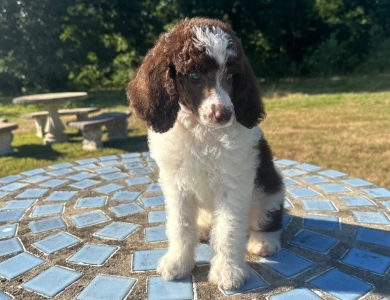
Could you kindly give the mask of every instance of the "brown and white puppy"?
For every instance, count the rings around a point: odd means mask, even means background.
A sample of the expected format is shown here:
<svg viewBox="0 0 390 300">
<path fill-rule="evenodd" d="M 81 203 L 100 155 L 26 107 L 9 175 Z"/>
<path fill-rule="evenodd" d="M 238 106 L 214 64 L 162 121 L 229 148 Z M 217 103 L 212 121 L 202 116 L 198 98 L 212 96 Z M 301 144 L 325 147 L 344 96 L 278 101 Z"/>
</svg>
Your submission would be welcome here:
<svg viewBox="0 0 390 300">
<path fill-rule="evenodd" d="M 195 18 L 182 20 L 170 31 L 161 35 L 156 44 L 147 54 L 141 66 L 127 88 L 127 94 L 131 107 L 149 128 L 148 140 L 151 154 L 160 168 L 160 183 L 165 197 L 167 214 L 167 234 L 169 242 L 169 250 L 159 263 L 157 271 L 167 280 L 183 278 L 189 275 L 195 264 L 194 249 L 199 239 L 209 239 L 214 250 L 209 277 L 210 281 L 225 289 L 238 289 L 249 276 L 245 256 L 246 248 L 251 252 L 263 256 L 272 254 L 280 249 L 280 233 L 282 225 L 283 205 L 285 188 L 282 179 L 274 165 L 271 150 L 258 125 L 265 117 L 264 107 L 259 94 L 257 81 L 245 55 L 240 41 L 229 27 L 218 20 Z"/>
</svg>

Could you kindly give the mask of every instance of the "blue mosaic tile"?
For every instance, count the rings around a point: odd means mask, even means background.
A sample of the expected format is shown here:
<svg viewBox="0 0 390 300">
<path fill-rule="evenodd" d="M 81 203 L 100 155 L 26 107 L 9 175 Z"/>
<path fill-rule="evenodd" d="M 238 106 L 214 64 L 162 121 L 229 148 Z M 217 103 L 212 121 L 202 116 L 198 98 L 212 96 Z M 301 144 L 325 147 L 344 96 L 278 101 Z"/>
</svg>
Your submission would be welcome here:
<svg viewBox="0 0 390 300">
<path fill-rule="evenodd" d="M 310 197 L 320 196 L 320 194 L 308 188 L 299 188 L 297 189 L 291 189 L 287 190 L 291 195 L 297 198 Z"/>
<path fill-rule="evenodd" d="M 6 192 L 1 192 L 0 190 L 0 199 L 1 199 L 8 195 L 10 193 Z"/>
<path fill-rule="evenodd" d="M 154 197 L 142 198 L 140 200 L 145 207 L 152 207 L 161 206 L 165 205 L 164 196 L 158 196 Z"/>
<path fill-rule="evenodd" d="M 4 277 L 9 280 L 11 280 L 29 271 L 45 262 L 46 261 L 29 253 L 23 252 L 11 258 L 0 263 L 0 275 Z"/>
<path fill-rule="evenodd" d="M 128 162 L 124 164 L 124 168 L 127 170 L 132 169 L 142 168 L 144 167 L 143 163 L 139 162 L 133 162 L 135 161 L 131 162 L 127 161 Z M 132 160 L 134 160 L 133 158 Z"/>
<path fill-rule="evenodd" d="M 40 250 L 47 254 L 52 254 L 63 249 L 68 248 L 79 243 L 81 240 L 78 238 L 66 232 L 61 232 L 54 235 L 47 237 L 32 244 L 34 246 Z"/>
<path fill-rule="evenodd" d="M 373 184 L 367 181 L 357 178 L 351 178 L 353 179 L 349 179 L 343 180 L 343 182 L 351 186 L 356 187 L 362 187 L 369 186 L 373 185 Z"/>
<path fill-rule="evenodd" d="M 76 162 L 81 165 L 86 164 L 94 163 L 99 161 L 98 159 L 94 158 L 86 158 L 88 159 L 77 160 Z"/>
<path fill-rule="evenodd" d="M 309 269 L 314 266 L 314 263 L 297 255 L 290 251 L 285 249 L 281 249 L 280 251 L 270 256 L 265 258 L 261 258 L 258 262 L 264 265 L 285 277 L 293 277 L 308 270 Z"/>
<path fill-rule="evenodd" d="M 35 169 L 23 172 L 20 174 L 27 176 L 32 176 L 44 173 L 45 171 L 45 170 L 41 168 L 36 168 L 38 169 Z"/>
<path fill-rule="evenodd" d="M 286 198 L 284 200 L 283 206 L 284 204 L 284 208 L 289 208 L 293 207 L 292 203 Z"/>
<path fill-rule="evenodd" d="M 16 233 L 17 228 L 17 224 L 8 224 L 0 226 L 0 239 L 14 237 Z"/>
<path fill-rule="evenodd" d="M 109 184 L 102 186 L 94 190 L 101 193 L 105 193 L 106 194 L 114 192 L 124 188 L 124 186 L 115 184 Z"/>
<path fill-rule="evenodd" d="M 79 181 L 73 184 L 69 185 L 69 186 L 74 188 L 83 189 L 96 185 L 100 183 L 100 181 L 99 181 L 88 179 L 80 181 Z"/>
<path fill-rule="evenodd" d="M 140 157 L 140 154 L 138 153 L 127 153 L 119 155 L 124 159 L 131 158 Z"/>
<path fill-rule="evenodd" d="M 21 181 L 29 183 L 38 183 L 45 180 L 50 179 L 51 177 L 43 175 L 34 175 L 36 176 L 29 177 L 22 180 Z"/>
<path fill-rule="evenodd" d="M 153 173 L 153 171 L 149 168 L 137 168 L 135 169 L 130 169 L 130 171 L 129 171 L 131 175 L 144 175 Z"/>
<path fill-rule="evenodd" d="M 320 215 L 312 214 L 305 214 L 303 222 L 303 225 L 307 227 L 319 228 L 333 230 L 340 230 L 341 228 L 339 218 L 335 216 Z"/>
<path fill-rule="evenodd" d="M 50 196 L 45 199 L 45 201 L 68 201 L 74 197 L 78 192 L 76 191 L 54 191 Z"/>
<path fill-rule="evenodd" d="M 152 185 L 151 183 L 145 192 L 154 193 L 162 193 L 162 190 L 160 185 L 156 183 L 153 183 Z"/>
<path fill-rule="evenodd" d="M 312 164 L 303 163 L 303 164 L 297 166 L 295 167 L 309 172 L 317 171 L 323 168 L 320 167 Z"/>
<path fill-rule="evenodd" d="M 49 168 L 54 169 L 55 169 L 58 170 L 56 169 L 68 168 L 73 166 L 73 164 L 66 162 L 65 163 L 61 163 L 49 166 Z"/>
<path fill-rule="evenodd" d="M 314 175 L 312 176 L 304 177 L 301 179 L 310 184 L 317 184 L 329 182 L 329 180 L 321 176 Z"/>
<path fill-rule="evenodd" d="M 13 210 L 11 211 L 0 211 L 0 223 L 3 222 L 14 222 L 18 221 L 22 218 L 25 213 L 25 210 Z"/>
<path fill-rule="evenodd" d="M 150 157 L 146 157 L 145 160 L 148 162 L 156 162 L 153 158 L 149 156 Z"/>
<path fill-rule="evenodd" d="M 57 266 L 53 266 L 51 267 L 25 283 L 21 285 L 24 288 L 49 297 L 53 297 L 60 293 L 80 278 L 83 274 L 79 272 L 69 269 Z"/>
<path fill-rule="evenodd" d="M 114 166 L 114 165 L 118 165 L 121 163 L 117 160 L 107 160 L 105 161 L 99 162 L 98 164 L 103 167 Z"/>
<path fill-rule="evenodd" d="M 166 222 L 166 211 L 150 211 L 148 215 L 148 223 L 157 223 Z"/>
<path fill-rule="evenodd" d="M 48 175 L 55 176 L 60 176 L 69 174 L 74 172 L 74 170 L 67 168 L 63 168 L 65 169 L 61 169 L 53 171 L 47 172 Z"/>
<path fill-rule="evenodd" d="M 351 248 L 341 260 L 341 262 L 362 269 L 367 270 L 380 275 L 385 275 L 390 267 L 390 257 L 367 251 L 356 248 Z"/>
<path fill-rule="evenodd" d="M 45 187 L 53 188 L 58 186 L 63 185 L 69 181 L 67 180 L 55 179 L 51 179 L 53 180 L 50 180 L 46 182 L 40 184 L 40 186 Z"/>
<path fill-rule="evenodd" d="M 19 198 L 38 198 L 44 195 L 50 189 L 28 189 L 26 190 L 17 196 Z"/>
<path fill-rule="evenodd" d="M 139 228 L 139 225 L 135 224 L 119 222 L 114 222 L 110 224 L 101 229 L 94 234 L 96 236 L 103 238 L 118 240 L 124 240 L 138 228 Z"/>
<path fill-rule="evenodd" d="M 365 197 L 363 196 L 345 196 L 343 197 L 339 197 L 339 198 L 345 205 L 350 206 L 374 206 L 375 204 L 373 203 Z"/>
<path fill-rule="evenodd" d="M 48 216 L 50 215 L 59 214 L 63 213 L 64 209 L 64 204 L 55 204 L 51 205 L 48 205 L 36 206 L 33 211 L 31 215 L 33 217 Z"/>
<path fill-rule="evenodd" d="M 339 193 L 350 192 L 352 191 L 338 184 L 320 184 L 322 185 L 318 185 L 318 187 L 327 193 Z"/>
<path fill-rule="evenodd" d="M 147 164 L 148 167 L 158 167 L 157 163 L 156 162 L 152 162 L 150 160 Z"/>
<path fill-rule="evenodd" d="M 29 222 L 29 226 L 31 230 L 34 234 L 65 228 L 67 227 L 65 222 L 64 221 L 61 217 L 55 217 L 53 218 L 36 221 Z"/>
<path fill-rule="evenodd" d="M 165 280 L 161 277 L 154 276 L 148 278 L 147 282 L 148 294 L 148 300 L 174 300 L 178 299 L 183 300 L 190 300 L 194 299 L 194 295 L 192 283 L 192 278 L 190 277 L 184 279 L 168 281 Z"/>
<path fill-rule="evenodd" d="M 69 262 L 100 266 L 104 264 L 120 247 L 114 246 L 103 245 L 89 244 L 85 244 L 83 247 L 69 258 L 66 260 Z"/>
<path fill-rule="evenodd" d="M 73 167 L 73 169 L 75 169 L 77 171 L 89 170 L 93 170 L 99 167 L 95 164 L 91 163 L 88 164 L 86 164 Z"/>
<path fill-rule="evenodd" d="M 121 172 L 117 172 L 115 173 L 111 173 L 103 175 L 101 175 L 101 179 L 102 178 L 106 180 L 114 180 L 121 179 L 127 177 L 127 175 Z"/>
<path fill-rule="evenodd" d="M 293 177 L 302 175 L 307 173 L 306 171 L 294 169 L 286 169 L 281 171 L 284 176 L 288 176 Z"/>
<path fill-rule="evenodd" d="M 287 215 L 283 215 L 282 222 L 282 228 L 285 229 L 286 229 L 290 222 L 291 222 L 292 218 L 291 216 Z"/>
<path fill-rule="evenodd" d="M 115 155 L 108 155 L 110 156 L 105 156 L 99 157 L 100 161 L 107 161 L 116 160 L 119 158 Z"/>
<path fill-rule="evenodd" d="M 96 169 L 95 172 L 100 175 L 116 172 L 119 172 L 120 170 L 120 169 L 113 167 L 107 167 L 109 168 L 104 168 Z"/>
<path fill-rule="evenodd" d="M 360 298 L 373 289 L 371 285 L 361 280 L 351 276 L 337 269 L 331 269 L 320 275 L 310 280 L 309 283 L 323 291 L 328 293 L 340 300 L 355 300 Z"/>
<path fill-rule="evenodd" d="M 75 207 L 78 208 L 83 208 L 100 207 L 104 206 L 108 197 L 106 196 L 102 196 L 100 197 L 90 197 L 80 198 L 77 203 Z"/>
<path fill-rule="evenodd" d="M 370 189 L 364 189 L 363 191 L 370 195 L 371 197 L 376 198 L 390 198 L 390 191 L 384 188 L 372 188 Z"/>
<path fill-rule="evenodd" d="M 12 297 L 8 294 L 1 291 L 0 292 L 0 300 L 11 300 L 15 298 Z"/>
<path fill-rule="evenodd" d="M 357 222 L 361 223 L 372 224 L 377 224 L 388 225 L 390 224 L 390 220 L 389 219 L 384 213 L 380 212 L 368 212 L 352 211 L 357 221 Z"/>
<path fill-rule="evenodd" d="M 277 164 L 286 166 L 290 166 L 298 163 L 297 161 L 286 159 L 280 159 L 274 162 Z"/>
<path fill-rule="evenodd" d="M 362 227 L 357 229 L 355 236 L 355 240 L 381 246 L 388 247 L 390 248 L 390 232 L 383 231 L 381 230 Z"/>
<path fill-rule="evenodd" d="M 142 152 L 142 154 L 141 152 L 142 156 L 147 157 L 151 157 L 150 154 L 150 152 Z"/>
<path fill-rule="evenodd" d="M 291 186 L 298 185 L 300 184 L 295 181 L 291 179 L 287 178 L 283 178 L 283 183 L 284 181 L 285 186 Z"/>
<path fill-rule="evenodd" d="M 16 182 L 0 187 L 0 189 L 4 191 L 13 192 L 24 187 L 28 186 L 30 184 Z"/>
<path fill-rule="evenodd" d="M 7 177 L 0 178 L 0 183 L 6 184 L 11 183 L 18 180 L 23 179 L 23 176 L 17 175 L 11 175 L 9 176 L 5 176 Z"/>
<path fill-rule="evenodd" d="M 147 242 L 156 242 L 167 241 L 166 228 L 166 226 L 157 226 L 155 227 L 150 227 L 145 229 L 145 237 Z"/>
<path fill-rule="evenodd" d="M 312 250 L 323 254 L 327 254 L 333 246 L 337 244 L 338 240 L 334 238 L 307 230 L 300 230 L 294 237 L 290 242 L 293 245 L 303 248 Z"/>
<path fill-rule="evenodd" d="M 77 181 L 81 181 L 82 180 L 91 178 L 96 176 L 97 175 L 92 173 L 86 172 L 82 172 L 66 177 L 69 179 Z"/>
<path fill-rule="evenodd" d="M 119 192 L 112 197 L 111 200 L 120 201 L 134 201 L 139 197 L 141 193 L 139 192 L 135 192 L 121 191 L 123 192 Z"/>
<path fill-rule="evenodd" d="M 302 200 L 303 204 L 303 207 L 307 210 L 327 211 L 336 211 L 336 209 L 332 202 L 333 201 L 325 200 Z"/>
<path fill-rule="evenodd" d="M 208 244 L 200 243 L 195 249 L 195 260 L 198 265 L 209 264 L 213 255 L 213 248 Z"/>
<path fill-rule="evenodd" d="M 312 300 L 319 300 L 323 299 L 309 289 L 304 287 L 300 288 L 298 288 L 290 291 L 275 295 L 270 296 L 268 300 L 289 300 L 293 299 Z"/>
<path fill-rule="evenodd" d="M 20 239 L 15 238 L 11 238 L 11 239 L 0 241 L 0 257 L 10 254 L 11 254 L 23 251 L 24 250 L 22 245 L 19 240 Z"/>
<path fill-rule="evenodd" d="M 104 222 L 105 222 L 111 219 L 107 216 L 101 211 L 93 211 L 84 214 L 72 216 L 70 218 L 75 224 L 78 227 L 85 227 Z"/>
<path fill-rule="evenodd" d="M 144 209 L 137 204 L 135 203 L 129 203 L 127 204 L 123 204 L 109 208 L 117 217 L 120 217 L 129 215 L 137 213 L 144 210 Z"/>
<path fill-rule="evenodd" d="M 318 174 L 326 176 L 330 178 L 337 178 L 345 176 L 349 175 L 348 174 L 341 172 L 333 170 L 326 170 L 324 171 L 318 172 Z"/>
<path fill-rule="evenodd" d="M 383 204 L 383 205 L 387 207 L 388 210 L 390 210 L 390 201 L 385 201 L 381 203 Z"/>
<path fill-rule="evenodd" d="M 23 209 L 27 209 L 31 207 L 35 202 L 37 200 L 13 200 L 8 202 L 7 202 L 5 206 L 1 209 L 4 210 L 12 210 Z"/>
<path fill-rule="evenodd" d="M 157 267 L 158 262 L 163 255 L 167 253 L 168 249 L 155 249 L 151 250 L 135 251 L 133 257 L 133 270 L 136 271 L 144 271 L 155 270 Z"/>
<path fill-rule="evenodd" d="M 257 290 L 261 288 L 264 288 L 269 286 L 269 284 L 262 279 L 259 275 L 250 268 L 249 269 L 249 273 L 250 277 L 249 278 L 242 287 L 236 290 L 222 290 L 224 294 L 229 296 L 235 294 L 244 293 Z"/>
<path fill-rule="evenodd" d="M 147 177 L 138 177 L 134 178 L 131 178 L 124 181 L 130 186 L 139 185 L 149 183 L 152 181 Z"/>
<path fill-rule="evenodd" d="M 106 275 L 97 275 L 83 290 L 77 297 L 76 300 L 91 300 L 95 299 L 104 300 L 121 300 L 125 299 L 130 292 L 137 280 L 132 278 L 119 277 Z"/>
</svg>

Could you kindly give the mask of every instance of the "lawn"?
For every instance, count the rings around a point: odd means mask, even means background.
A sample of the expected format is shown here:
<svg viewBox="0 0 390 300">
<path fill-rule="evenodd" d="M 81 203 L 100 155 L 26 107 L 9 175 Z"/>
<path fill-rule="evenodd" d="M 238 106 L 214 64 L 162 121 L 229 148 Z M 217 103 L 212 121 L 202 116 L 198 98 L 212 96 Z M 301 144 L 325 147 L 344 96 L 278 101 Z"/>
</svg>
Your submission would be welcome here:
<svg viewBox="0 0 390 300">
<path fill-rule="evenodd" d="M 273 149 L 274 155 L 279 158 L 287 158 L 318 165 L 324 168 L 334 169 L 348 173 L 352 176 L 365 179 L 383 187 L 390 188 L 390 74 L 374 76 L 359 76 L 324 79 L 296 79 L 261 83 L 267 111 L 267 118 L 261 126 Z M 35 136 L 35 129 L 32 121 L 19 117 L 24 113 L 44 108 L 36 106 L 17 106 L 12 104 L 12 99 L 8 97 L 0 97 L 0 116 L 19 124 L 19 129 L 14 132 L 14 154 L 0 158 L 0 177 L 62 162 L 112 154 L 118 154 L 130 151 L 147 151 L 146 131 L 141 122 L 132 116 L 129 120 L 129 139 L 124 141 L 106 142 L 103 149 L 93 152 L 81 151 L 82 137 L 74 130 L 68 129 L 67 132 L 71 138 L 70 142 L 48 146 L 44 146 L 41 139 Z M 91 92 L 88 100 L 69 103 L 67 107 L 96 106 L 108 111 L 127 111 L 126 98 L 123 91 L 110 91 L 108 92 Z"/>
</svg>

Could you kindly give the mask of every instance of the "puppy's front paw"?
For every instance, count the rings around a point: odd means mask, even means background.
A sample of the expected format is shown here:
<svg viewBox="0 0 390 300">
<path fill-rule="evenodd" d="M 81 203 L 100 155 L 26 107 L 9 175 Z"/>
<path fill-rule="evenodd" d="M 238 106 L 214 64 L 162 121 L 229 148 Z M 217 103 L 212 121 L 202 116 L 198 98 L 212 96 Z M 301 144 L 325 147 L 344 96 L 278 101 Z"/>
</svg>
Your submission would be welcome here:
<svg viewBox="0 0 390 300">
<path fill-rule="evenodd" d="M 161 274 L 162 277 L 166 280 L 182 279 L 188 277 L 195 265 L 195 261 L 193 257 L 191 259 L 190 257 L 186 258 L 182 256 L 178 256 L 178 254 L 171 255 L 169 252 L 163 256 L 159 261 L 157 269 L 157 272 Z"/>
<path fill-rule="evenodd" d="M 218 285 L 220 287 L 225 290 L 234 290 L 239 288 L 244 285 L 245 281 L 249 278 L 249 272 L 248 267 L 245 261 L 241 262 L 234 262 L 220 259 L 216 255 L 211 262 L 211 267 L 209 275 L 209 281 L 214 284 Z"/>
<path fill-rule="evenodd" d="M 280 250 L 281 246 L 280 239 L 280 231 L 274 232 L 260 232 L 250 231 L 250 234 L 248 243 L 247 250 L 251 253 L 262 256 L 269 256 L 275 253 Z"/>
</svg>

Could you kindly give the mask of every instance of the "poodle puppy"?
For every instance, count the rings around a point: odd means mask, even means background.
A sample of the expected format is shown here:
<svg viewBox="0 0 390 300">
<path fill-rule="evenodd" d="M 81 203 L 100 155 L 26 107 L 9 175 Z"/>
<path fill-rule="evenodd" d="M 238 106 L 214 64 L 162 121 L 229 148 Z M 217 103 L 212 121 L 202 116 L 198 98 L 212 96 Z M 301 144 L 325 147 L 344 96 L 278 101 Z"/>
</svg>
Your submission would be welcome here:
<svg viewBox="0 0 390 300">
<path fill-rule="evenodd" d="M 279 171 L 275 168 L 271 151 L 258 124 L 265 118 L 264 106 L 259 93 L 257 81 L 245 55 L 240 41 L 230 27 L 218 20 L 201 18 L 181 20 L 174 28 L 160 36 L 155 45 L 147 54 L 136 74 L 127 86 L 127 95 L 131 108 L 148 128 L 148 141 L 151 155 L 156 161 L 160 169 L 159 180 L 165 197 L 167 214 L 167 234 L 169 242 L 169 251 L 159 262 L 157 270 L 167 281 L 188 277 L 195 265 L 194 250 L 198 240 L 209 240 L 214 250 L 208 280 L 224 289 L 236 289 L 243 285 L 249 274 L 245 258 L 246 251 L 263 256 L 271 255 L 280 249 L 280 236 L 282 225 L 283 207 L 285 188 Z"/>
</svg>

